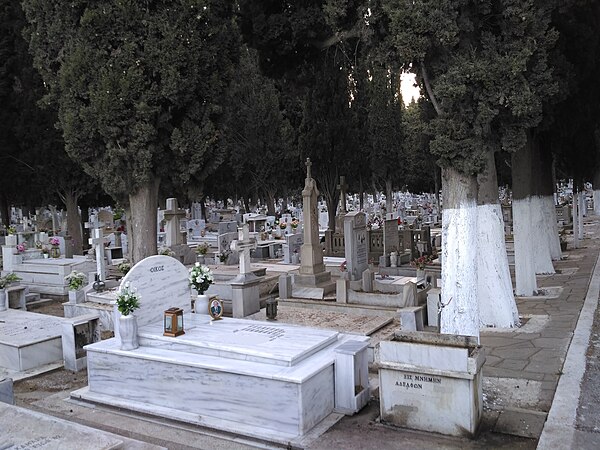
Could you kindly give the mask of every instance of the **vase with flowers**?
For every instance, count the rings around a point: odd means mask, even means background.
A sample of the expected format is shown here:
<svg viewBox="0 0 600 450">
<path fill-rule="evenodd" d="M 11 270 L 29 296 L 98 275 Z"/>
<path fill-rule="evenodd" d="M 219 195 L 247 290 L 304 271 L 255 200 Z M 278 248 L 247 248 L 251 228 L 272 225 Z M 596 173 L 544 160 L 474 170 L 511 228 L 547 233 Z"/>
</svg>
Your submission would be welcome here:
<svg viewBox="0 0 600 450">
<path fill-rule="evenodd" d="M 121 285 L 117 294 L 116 303 L 117 308 L 121 315 L 119 318 L 119 334 L 121 341 L 121 350 L 132 350 L 138 348 L 138 329 L 137 320 L 133 312 L 140 307 L 141 296 L 137 293 L 137 289 L 131 286 L 128 280 L 124 285 Z"/>
<path fill-rule="evenodd" d="M 6 290 L 10 285 L 17 282 L 22 279 L 13 273 L 8 273 L 8 274 L 0 278 L 0 311 L 8 310 L 8 296 Z"/>
<path fill-rule="evenodd" d="M 196 262 L 194 266 L 189 271 L 189 283 L 197 292 L 197 296 L 194 309 L 196 314 L 208 315 L 209 313 L 208 309 L 209 297 L 205 293 L 214 281 L 213 274 L 209 267 Z"/>
<path fill-rule="evenodd" d="M 60 246 L 60 240 L 56 237 L 51 237 L 49 240 L 50 247 L 49 256 L 53 258 L 59 258 L 61 254 L 60 251 L 59 244 Z"/>
<path fill-rule="evenodd" d="M 432 257 L 429 255 L 423 255 L 417 258 L 416 258 L 411 261 L 411 266 L 415 267 L 417 271 L 417 279 L 423 279 L 425 276 L 425 271 L 426 265 L 430 263 L 432 261 Z"/>
</svg>

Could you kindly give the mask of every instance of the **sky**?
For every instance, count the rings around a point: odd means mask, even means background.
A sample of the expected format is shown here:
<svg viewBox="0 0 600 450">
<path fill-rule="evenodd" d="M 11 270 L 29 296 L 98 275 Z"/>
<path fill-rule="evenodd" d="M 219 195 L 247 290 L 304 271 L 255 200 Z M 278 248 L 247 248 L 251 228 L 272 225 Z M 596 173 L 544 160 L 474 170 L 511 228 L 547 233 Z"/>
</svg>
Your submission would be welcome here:
<svg viewBox="0 0 600 450">
<path fill-rule="evenodd" d="M 420 92 L 419 88 L 414 86 L 415 82 L 415 74 L 411 73 L 403 73 L 401 76 L 401 88 L 404 104 L 407 105 L 411 102 L 413 98 L 416 99 L 420 96 Z"/>
</svg>

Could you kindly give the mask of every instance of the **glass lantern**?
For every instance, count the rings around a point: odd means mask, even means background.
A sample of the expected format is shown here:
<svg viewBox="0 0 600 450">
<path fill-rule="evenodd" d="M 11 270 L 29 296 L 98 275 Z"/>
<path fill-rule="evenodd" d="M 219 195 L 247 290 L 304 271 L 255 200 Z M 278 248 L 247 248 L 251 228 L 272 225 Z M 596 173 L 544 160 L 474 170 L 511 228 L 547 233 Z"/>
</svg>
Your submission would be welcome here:
<svg viewBox="0 0 600 450">
<path fill-rule="evenodd" d="M 164 331 L 163 335 L 173 337 L 179 336 L 185 334 L 184 330 L 183 315 L 183 309 L 175 307 L 173 307 L 164 311 Z"/>
</svg>

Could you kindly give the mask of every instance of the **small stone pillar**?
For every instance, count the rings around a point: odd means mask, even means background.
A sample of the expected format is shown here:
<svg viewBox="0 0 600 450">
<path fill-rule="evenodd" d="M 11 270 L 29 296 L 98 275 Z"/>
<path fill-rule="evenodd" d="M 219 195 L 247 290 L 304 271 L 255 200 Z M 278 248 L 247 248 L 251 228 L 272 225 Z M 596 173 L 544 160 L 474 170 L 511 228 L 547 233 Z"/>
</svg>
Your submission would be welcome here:
<svg viewBox="0 0 600 450">
<path fill-rule="evenodd" d="M 279 298 L 284 299 L 288 299 L 292 297 L 292 280 L 289 274 L 286 273 L 279 276 Z"/>
</svg>

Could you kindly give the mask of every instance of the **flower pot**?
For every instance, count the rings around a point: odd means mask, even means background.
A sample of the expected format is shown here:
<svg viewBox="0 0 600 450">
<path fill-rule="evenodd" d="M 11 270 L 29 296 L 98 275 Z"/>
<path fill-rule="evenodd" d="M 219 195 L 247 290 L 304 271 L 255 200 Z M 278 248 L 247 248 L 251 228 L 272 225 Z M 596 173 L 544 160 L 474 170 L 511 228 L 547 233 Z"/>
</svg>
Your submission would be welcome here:
<svg viewBox="0 0 600 450">
<path fill-rule="evenodd" d="M 416 274 L 416 276 L 417 280 L 421 280 L 425 279 L 425 270 L 423 269 L 417 269 Z"/>
<path fill-rule="evenodd" d="M 85 294 L 83 289 L 80 289 L 76 290 L 70 290 L 68 291 L 69 303 L 72 304 L 79 304 L 84 302 L 85 300 Z"/>
<path fill-rule="evenodd" d="M 60 252 L 60 248 L 57 246 L 52 246 L 49 251 L 50 257 L 55 258 L 59 258 L 61 254 Z"/>
<path fill-rule="evenodd" d="M 397 267 L 398 257 L 398 256 L 397 252 L 391 252 L 390 255 L 390 267 Z"/>
<path fill-rule="evenodd" d="M 133 350 L 139 348 L 138 337 L 138 329 L 137 318 L 132 314 L 125 316 L 120 316 L 119 321 L 119 334 L 121 341 L 121 350 Z"/>
<path fill-rule="evenodd" d="M 49 258 L 49 254 L 48 253 L 44 253 L 42 254 L 44 259 L 48 259 Z"/>
<path fill-rule="evenodd" d="M 196 299 L 195 302 L 194 310 L 196 314 L 203 315 L 209 315 L 209 296 L 204 294 L 198 294 Z"/>
<path fill-rule="evenodd" d="M 205 255 L 198 254 L 196 258 L 197 262 L 199 262 L 201 264 L 205 264 L 205 259 L 206 259 Z"/>
<path fill-rule="evenodd" d="M 560 245 L 561 251 L 566 251 L 567 249 L 567 242 L 560 242 Z"/>
</svg>

